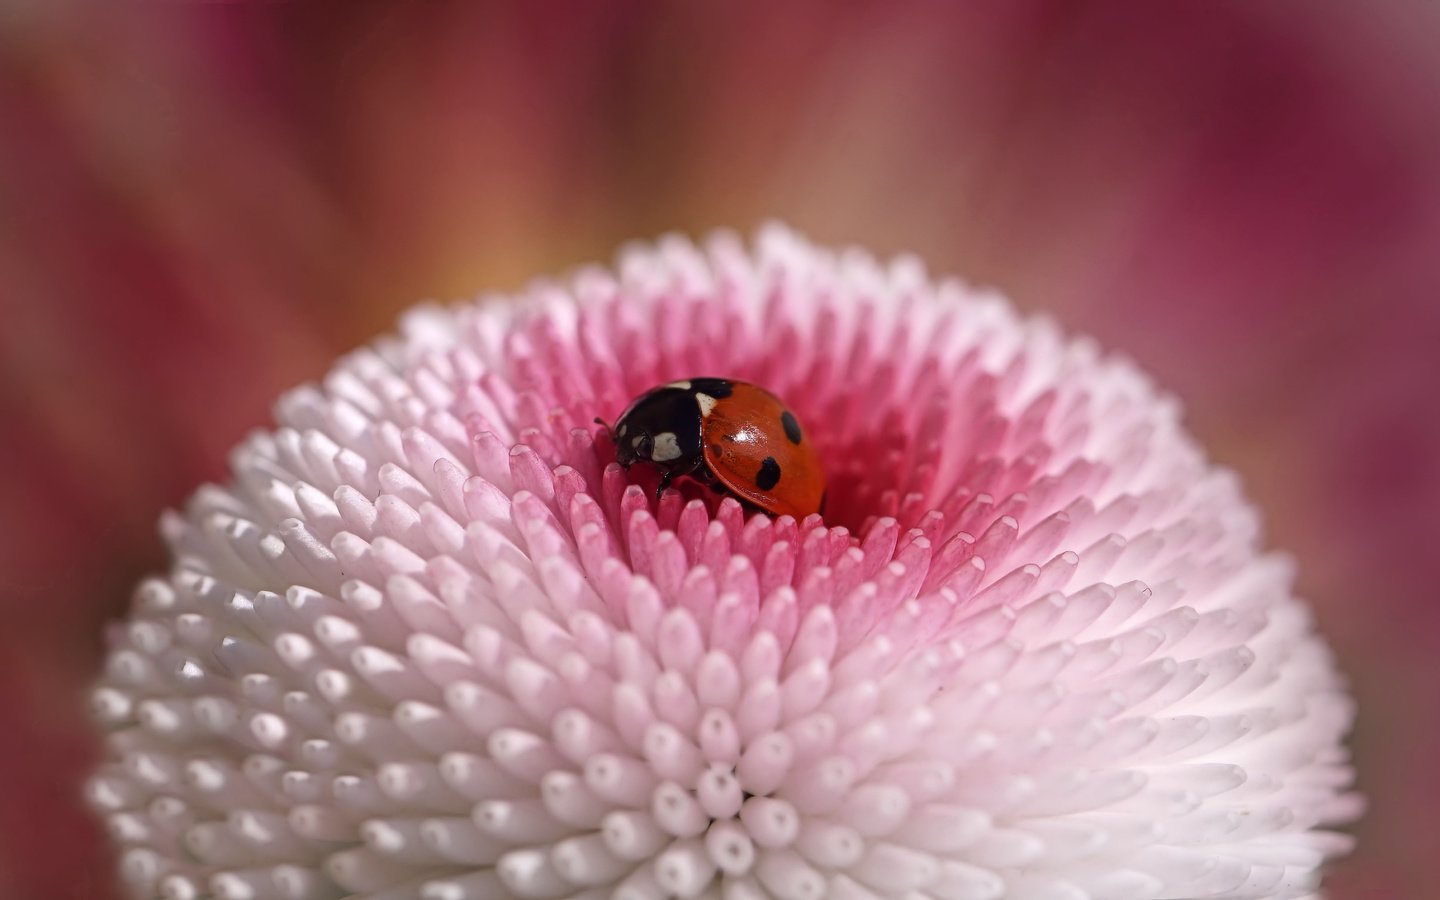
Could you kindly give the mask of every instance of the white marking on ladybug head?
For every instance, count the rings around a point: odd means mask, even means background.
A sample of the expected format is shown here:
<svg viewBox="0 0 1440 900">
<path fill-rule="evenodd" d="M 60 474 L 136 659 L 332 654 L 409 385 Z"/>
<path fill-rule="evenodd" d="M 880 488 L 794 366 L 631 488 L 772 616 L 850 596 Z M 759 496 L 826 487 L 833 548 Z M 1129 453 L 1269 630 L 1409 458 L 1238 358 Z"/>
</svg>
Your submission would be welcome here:
<svg viewBox="0 0 1440 900">
<path fill-rule="evenodd" d="M 667 462 L 680 458 L 682 454 L 676 434 L 672 432 L 662 432 L 654 436 L 654 443 L 651 458 L 653 462 Z"/>
<path fill-rule="evenodd" d="M 697 393 L 695 396 L 699 406 L 702 418 L 708 416 L 714 408 L 718 402 L 716 398 L 710 395 L 703 393 Z"/>
<path fill-rule="evenodd" d="M 668 383 L 667 387 L 680 389 L 683 390 L 689 390 L 691 387 L 691 381 L 687 380 Z"/>
<path fill-rule="evenodd" d="M 616 431 L 616 437 L 624 437 L 628 429 L 628 424 L 622 422 Z"/>
</svg>

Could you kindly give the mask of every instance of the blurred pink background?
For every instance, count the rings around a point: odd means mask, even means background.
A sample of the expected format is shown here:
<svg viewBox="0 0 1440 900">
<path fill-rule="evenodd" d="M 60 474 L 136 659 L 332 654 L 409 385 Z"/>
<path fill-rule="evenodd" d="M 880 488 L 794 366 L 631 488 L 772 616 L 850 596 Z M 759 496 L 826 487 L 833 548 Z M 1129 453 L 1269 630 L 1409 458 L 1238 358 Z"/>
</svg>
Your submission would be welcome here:
<svg viewBox="0 0 1440 900">
<path fill-rule="evenodd" d="M 1191 425 L 1219 461 L 1238 469 L 1268 516 L 1271 543 L 1299 557 L 1301 582 L 1362 703 L 1354 747 L 1371 804 L 1358 851 L 1332 871 L 1332 898 L 1432 897 L 1440 796 L 1440 599 L 1435 588 L 1440 482 L 1440 7 L 1419 2 L 939 3 L 444 4 L 94 3 L 0 0 L 0 563 L 4 625 L 0 640 L 0 898 L 111 898 L 102 836 L 77 799 L 77 785 L 96 754 L 80 704 L 99 661 L 101 623 L 123 612 L 135 578 L 164 564 L 153 522 L 202 480 L 223 475 L 225 453 L 287 386 L 322 374 L 332 357 L 388 328 L 398 311 L 420 299 L 461 297 L 609 255 L 623 239 L 784 219 L 819 239 L 919 252 L 937 273 L 962 273 L 1135 357 L 1187 403 Z"/>
</svg>

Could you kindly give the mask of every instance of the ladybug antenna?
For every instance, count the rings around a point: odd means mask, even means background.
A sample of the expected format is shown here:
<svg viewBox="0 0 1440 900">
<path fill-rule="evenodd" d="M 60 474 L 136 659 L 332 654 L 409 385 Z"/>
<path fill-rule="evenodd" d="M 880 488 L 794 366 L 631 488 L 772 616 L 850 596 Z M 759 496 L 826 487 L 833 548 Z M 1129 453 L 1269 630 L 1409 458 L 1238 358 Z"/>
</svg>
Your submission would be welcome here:
<svg viewBox="0 0 1440 900">
<path fill-rule="evenodd" d="M 612 440 L 614 437 L 613 430 L 609 424 L 599 416 L 595 416 L 593 422 L 603 427 Z"/>
</svg>

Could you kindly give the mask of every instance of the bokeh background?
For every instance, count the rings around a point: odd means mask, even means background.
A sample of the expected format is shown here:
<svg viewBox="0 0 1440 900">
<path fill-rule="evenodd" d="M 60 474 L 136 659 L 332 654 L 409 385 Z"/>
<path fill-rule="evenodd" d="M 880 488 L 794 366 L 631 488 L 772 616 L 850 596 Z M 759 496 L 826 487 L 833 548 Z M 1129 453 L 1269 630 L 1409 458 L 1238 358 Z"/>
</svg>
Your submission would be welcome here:
<svg viewBox="0 0 1440 900">
<path fill-rule="evenodd" d="M 0 898 L 111 898 L 103 836 L 77 799 L 77 785 L 96 755 L 81 701 L 99 662 L 101 624 L 124 610 L 133 581 L 165 560 L 152 523 L 201 481 L 223 476 L 225 454 L 286 386 L 321 375 L 332 357 L 382 331 L 413 301 L 519 287 L 531 276 L 610 256 L 624 239 L 785 219 L 818 239 L 919 252 L 935 270 L 993 286 L 1136 358 L 1187 402 L 1191 427 L 1266 509 L 1271 543 L 1299 557 L 1300 582 L 1362 703 L 1353 746 L 1371 804 L 1357 851 L 1332 871 L 1333 898 L 1432 898 L 1440 839 L 1440 552 L 1440 6 L 1415 0 L 1253 2 L 761 3 L 145 3 L 0 0 L 0 624 Z"/>
</svg>

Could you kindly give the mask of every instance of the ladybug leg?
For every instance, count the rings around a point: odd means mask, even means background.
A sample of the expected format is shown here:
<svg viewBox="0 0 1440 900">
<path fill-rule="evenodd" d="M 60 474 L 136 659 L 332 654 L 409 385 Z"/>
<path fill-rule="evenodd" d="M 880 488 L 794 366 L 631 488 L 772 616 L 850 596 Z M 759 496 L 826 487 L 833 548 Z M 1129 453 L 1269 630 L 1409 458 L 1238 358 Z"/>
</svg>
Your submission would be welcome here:
<svg viewBox="0 0 1440 900">
<path fill-rule="evenodd" d="M 709 469 L 702 466 L 693 474 L 694 478 L 709 487 L 711 491 L 717 494 L 725 494 L 727 490 L 723 483 L 719 481 Z"/>
<path fill-rule="evenodd" d="M 691 477 L 708 484 L 713 481 L 713 475 L 704 467 L 703 459 L 697 459 L 689 468 L 682 469 L 660 468 L 661 475 L 655 491 L 655 497 L 658 501 L 666 488 L 678 477 Z"/>
</svg>

